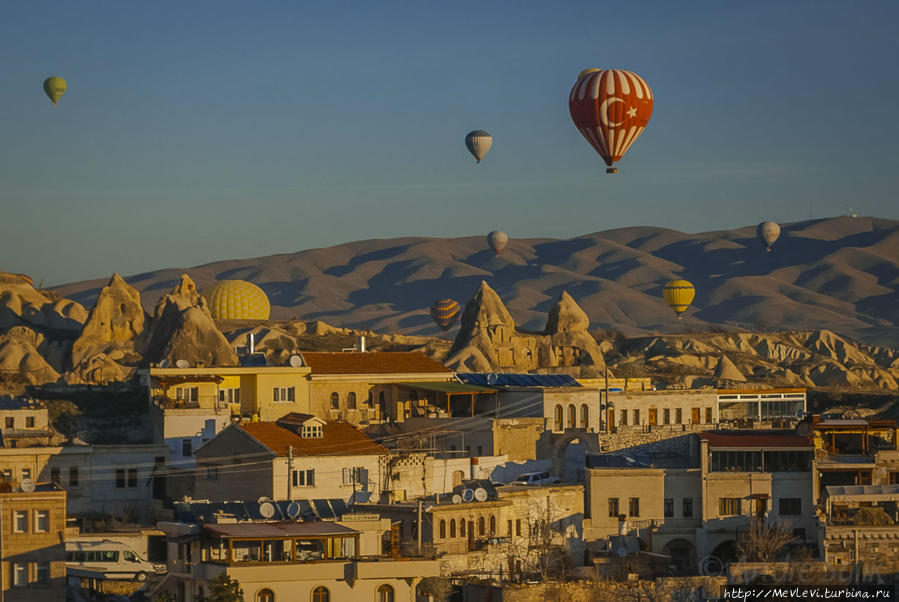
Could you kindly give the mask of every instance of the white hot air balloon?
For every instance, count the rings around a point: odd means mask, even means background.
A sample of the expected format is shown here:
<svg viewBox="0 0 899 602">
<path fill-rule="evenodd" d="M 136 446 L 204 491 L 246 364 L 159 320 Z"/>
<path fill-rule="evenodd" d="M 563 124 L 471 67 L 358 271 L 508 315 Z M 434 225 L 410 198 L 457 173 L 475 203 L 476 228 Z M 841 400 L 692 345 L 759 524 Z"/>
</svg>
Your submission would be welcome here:
<svg viewBox="0 0 899 602">
<path fill-rule="evenodd" d="M 492 145 L 492 137 L 486 131 L 480 130 L 475 130 L 468 133 L 465 138 L 465 144 L 470 153 L 475 157 L 478 164 L 490 149 Z"/>
<path fill-rule="evenodd" d="M 772 246 L 778 238 L 781 230 L 777 223 L 769 221 L 766 221 L 759 224 L 757 228 L 757 236 L 762 241 L 766 248 L 766 251 L 770 252 Z"/>
<path fill-rule="evenodd" d="M 508 235 L 502 231 L 492 231 L 487 236 L 487 241 L 492 250 L 498 255 L 508 243 L 509 239 Z"/>
</svg>

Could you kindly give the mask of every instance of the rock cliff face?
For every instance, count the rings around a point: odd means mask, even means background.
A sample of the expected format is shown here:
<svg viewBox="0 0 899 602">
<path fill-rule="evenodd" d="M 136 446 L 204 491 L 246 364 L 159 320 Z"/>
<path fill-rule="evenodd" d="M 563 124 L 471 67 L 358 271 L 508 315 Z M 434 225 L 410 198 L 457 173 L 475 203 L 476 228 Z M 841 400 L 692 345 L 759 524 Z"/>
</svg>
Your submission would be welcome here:
<svg viewBox="0 0 899 602">
<path fill-rule="evenodd" d="M 460 329 L 446 360 L 447 366 L 460 370 L 483 371 L 563 371 L 590 374 L 603 369 L 605 364 L 595 339 L 588 333 L 589 321 L 585 313 L 567 293 L 563 292 L 558 302 L 550 311 L 544 334 L 527 334 L 516 331 L 514 319 L 494 290 L 483 281 L 478 290 L 463 312 Z"/>
<path fill-rule="evenodd" d="M 20 325 L 29 327 L 36 331 L 55 331 L 65 333 L 77 333 L 87 318 L 87 312 L 79 303 L 66 299 L 61 299 L 54 293 L 35 290 L 30 278 L 23 275 L 0 272 L 0 332 L 4 332 L 10 328 Z"/>
<path fill-rule="evenodd" d="M 42 347 L 46 348 L 46 341 L 43 335 L 23 326 L 16 326 L 0 336 L 0 387 L 4 392 L 17 393 L 23 392 L 25 386 L 42 384 L 54 382 L 59 378 L 59 374 L 46 360 L 39 350 Z"/>
<path fill-rule="evenodd" d="M 166 362 L 173 366 L 178 360 L 183 360 L 194 366 L 200 364 L 210 366 L 236 366 L 238 362 L 236 354 L 225 337 L 217 328 L 204 299 L 198 294 L 195 284 L 188 276 L 183 275 L 180 282 L 166 295 L 161 298 L 156 305 L 148 333 L 144 357 L 144 364 Z"/>
<path fill-rule="evenodd" d="M 142 307 L 139 293 L 125 282 L 118 274 L 114 274 L 107 285 L 99 293 L 96 304 L 91 310 L 80 336 L 73 344 L 72 353 L 72 366 L 76 368 L 91 357 L 101 353 L 113 360 L 120 359 L 135 352 L 135 344 L 144 331 L 145 315 Z"/>
</svg>

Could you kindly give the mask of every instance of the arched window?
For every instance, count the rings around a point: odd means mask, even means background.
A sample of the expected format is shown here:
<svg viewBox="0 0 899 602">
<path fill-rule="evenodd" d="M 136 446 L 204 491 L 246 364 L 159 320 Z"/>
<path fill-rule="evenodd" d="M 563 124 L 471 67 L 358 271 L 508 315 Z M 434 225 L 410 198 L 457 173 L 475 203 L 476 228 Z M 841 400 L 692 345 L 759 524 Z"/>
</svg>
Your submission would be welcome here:
<svg viewBox="0 0 899 602">
<path fill-rule="evenodd" d="M 574 405 L 570 404 L 567 411 L 567 428 L 575 428 L 576 422 L 576 409 Z"/>
<path fill-rule="evenodd" d="M 462 518 L 459 522 L 460 536 L 465 538 L 466 534 L 466 520 Z"/>
<path fill-rule="evenodd" d="M 492 515 L 491 514 L 489 521 L 489 531 L 491 536 L 495 535 L 496 533 L 496 517 Z"/>
<path fill-rule="evenodd" d="M 356 393 L 355 392 L 351 392 L 347 394 L 347 409 L 357 409 Z"/>
<path fill-rule="evenodd" d="M 369 408 L 373 407 L 373 391 L 369 389 L 366 404 Z"/>
<path fill-rule="evenodd" d="M 559 431 L 563 430 L 563 410 L 561 405 L 556 405 L 554 410 L 554 414 L 555 430 Z"/>
<path fill-rule="evenodd" d="M 386 413 L 386 396 L 384 390 L 379 393 L 378 399 L 380 418 L 384 420 Z"/>
<path fill-rule="evenodd" d="M 582 404 L 581 408 L 580 423 L 580 429 L 588 429 L 589 421 L 589 409 L 587 404 Z"/>
<path fill-rule="evenodd" d="M 445 539 L 446 537 L 446 521 L 442 519 L 441 518 L 439 525 L 439 534 L 441 539 Z"/>
<path fill-rule="evenodd" d="M 377 588 L 377 602 L 394 602 L 395 599 L 394 594 L 394 589 L 391 585 L 383 584 Z"/>
<path fill-rule="evenodd" d="M 337 392 L 332 392 L 330 396 L 330 405 L 331 409 L 339 409 L 339 396 Z"/>
<path fill-rule="evenodd" d="M 450 537 L 452 538 L 456 537 L 456 523 L 455 519 L 451 519 L 450 522 Z"/>
<path fill-rule="evenodd" d="M 485 520 L 483 516 L 482 516 L 478 518 L 478 535 L 480 536 L 484 536 L 485 534 Z"/>
<path fill-rule="evenodd" d="M 330 602 L 330 595 L 329 591 L 326 587 L 322 586 L 317 586 L 312 592 L 312 602 Z"/>
<path fill-rule="evenodd" d="M 274 593 L 270 589 L 266 588 L 259 591 L 256 596 L 256 602 L 274 602 L 275 598 Z"/>
</svg>

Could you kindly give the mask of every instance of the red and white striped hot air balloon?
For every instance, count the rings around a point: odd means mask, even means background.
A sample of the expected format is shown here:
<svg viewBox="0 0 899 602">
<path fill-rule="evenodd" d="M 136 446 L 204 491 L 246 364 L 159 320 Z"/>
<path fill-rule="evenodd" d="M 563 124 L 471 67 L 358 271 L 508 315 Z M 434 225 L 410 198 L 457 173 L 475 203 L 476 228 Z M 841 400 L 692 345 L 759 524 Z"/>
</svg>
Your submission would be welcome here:
<svg viewBox="0 0 899 602">
<path fill-rule="evenodd" d="M 607 173 L 616 173 L 613 163 L 619 161 L 637 138 L 641 135 L 648 123 L 653 110 L 653 95 L 647 83 L 638 75 L 629 71 L 610 69 L 585 69 L 579 76 L 570 93 L 569 104 L 570 113 L 576 127 L 604 160 L 608 167 Z"/>
</svg>

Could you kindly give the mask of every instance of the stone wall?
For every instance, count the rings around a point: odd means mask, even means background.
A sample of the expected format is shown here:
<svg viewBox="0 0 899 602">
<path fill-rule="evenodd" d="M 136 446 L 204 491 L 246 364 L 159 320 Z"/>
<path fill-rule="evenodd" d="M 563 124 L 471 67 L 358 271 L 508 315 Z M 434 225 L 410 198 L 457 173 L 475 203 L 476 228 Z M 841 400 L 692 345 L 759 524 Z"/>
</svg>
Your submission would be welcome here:
<svg viewBox="0 0 899 602">
<path fill-rule="evenodd" d="M 563 600 L 567 602 L 620 602 L 641 600 L 649 602 L 656 601 L 676 601 L 701 600 L 721 597 L 726 581 L 725 577 L 669 577 L 652 581 L 642 580 L 622 582 L 600 581 L 584 581 L 514 586 L 509 584 L 503 588 L 502 597 L 503 602 L 542 602 L 546 600 Z"/>
<path fill-rule="evenodd" d="M 695 456 L 698 452 L 698 445 L 697 438 L 693 435 L 707 429 L 688 426 L 675 428 L 663 427 L 646 431 L 635 429 L 626 431 L 622 430 L 613 434 L 604 434 L 599 437 L 603 452 L 622 450 L 652 454 Z"/>
</svg>

